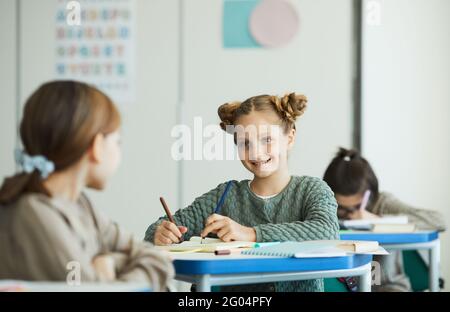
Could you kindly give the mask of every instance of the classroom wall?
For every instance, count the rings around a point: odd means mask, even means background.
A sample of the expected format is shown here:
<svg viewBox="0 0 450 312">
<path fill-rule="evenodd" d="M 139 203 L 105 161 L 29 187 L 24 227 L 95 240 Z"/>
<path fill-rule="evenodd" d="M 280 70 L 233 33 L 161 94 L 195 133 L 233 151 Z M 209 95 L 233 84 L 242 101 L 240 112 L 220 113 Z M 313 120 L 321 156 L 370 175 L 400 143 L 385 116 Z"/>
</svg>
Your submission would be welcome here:
<svg viewBox="0 0 450 312">
<path fill-rule="evenodd" d="M 296 145 L 290 156 L 290 169 L 292 174 L 321 176 L 339 145 L 350 147 L 352 143 L 352 134 L 353 76 L 355 67 L 353 27 L 353 0 L 332 1 L 326 0 L 301 0 L 291 1 L 300 15 L 300 31 L 291 43 L 284 47 L 276 49 L 223 49 L 221 33 L 222 29 L 222 1 L 200 0 L 191 0 L 185 5 L 184 16 L 185 57 L 184 78 L 185 84 L 184 121 L 191 124 L 194 116 L 201 116 L 205 124 L 218 124 L 217 107 L 225 102 L 245 99 L 252 96 L 262 94 L 283 94 L 293 91 L 306 94 L 309 99 L 309 106 L 304 116 L 300 118 L 297 124 L 298 131 Z M 183 178 L 182 201 L 185 206 L 196 197 L 229 179 L 242 179 L 251 177 L 239 161 L 218 161 L 199 160 L 183 162 Z"/>
<path fill-rule="evenodd" d="M 176 124 L 177 106 L 178 60 L 177 56 L 178 46 L 178 0 L 153 0 L 151 1 L 137 1 L 137 22 L 136 65 L 137 69 L 136 86 L 136 102 L 122 109 L 125 120 L 123 126 L 123 164 L 108 189 L 108 193 L 98 194 L 94 198 L 99 207 L 107 211 L 116 220 L 135 233 L 139 239 L 143 239 L 145 231 L 150 224 L 164 213 L 158 198 L 163 195 L 170 207 L 175 210 L 179 191 L 177 187 L 177 162 L 171 158 L 170 148 L 172 144 L 171 129 Z"/>
<path fill-rule="evenodd" d="M 1 118 L 0 123 L 0 178 L 14 173 L 14 161 L 13 154 L 16 136 L 16 73 L 15 69 L 16 57 L 16 15 L 15 0 L 4 0 L 0 2 L 0 64 L 0 92 L 1 96 L 0 109 L 0 114 Z"/>
<path fill-rule="evenodd" d="M 175 139 L 171 137 L 172 127 L 178 122 L 192 126 L 194 116 L 202 116 L 204 125 L 218 124 L 217 107 L 226 101 L 241 100 L 253 95 L 264 93 L 283 94 L 288 91 L 304 92 L 310 99 L 310 105 L 304 117 L 299 120 L 297 145 L 290 157 L 292 173 L 321 176 L 326 165 L 339 145 L 350 146 L 352 139 L 352 108 L 353 51 L 352 0 L 333 1 L 323 0 L 309 0 L 291 1 L 300 13 L 301 29 L 299 35 L 288 46 L 278 49 L 243 49 L 223 50 L 222 45 L 222 0 L 191 0 L 182 2 L 181 26 L 178 19 L 180 2 L 176 0 L 137 0 L 137 91 L 136 102 L 120 107 L 124 115 L 123 164 L 105 193 L 90 192 L 94 203 L 141 238 L 148 224 L 163 214 L 157 197 L 163 195 L 174 210 L 190 203 L 193 199 L 227 179 L 241 179 L 249 176 L 238 161 L 174 161 L 171 156 L 171 146 Z M 57 0 L 22 0 L 21 42 L 23 49 L 21 60 L 22 67 L 20 89 L 22 104 L 30 93 L 44 81 L 54 78 L 54 17 Z M 178 72 L 180 27 L 183 31 L 182 61 L 182 89 L 180 94 Z M 178 96 L 184 97 L 183 104 L 178 101 Z"/>
<path fill-rule="evenodd" d="M 175 206 L 178 194 L 176 178 L 177 164 L 170 156 L 171 137 L 170 130 L 175 125 L 177 96 L 178 0 L 152 0 L 150 1 L 136 1 L 137 23 L 136 57 L 137 73 L 136 79 L 137 87 L 136 102 L 120 106 L 123 116 L 123 137 L 122 141 L 123 153 L 122 165 L 105 192 L 88 192 L 93 202 L 113 219 L 135 234 L 139 239 L 143 238 L 147 226 L 163 213 L 159 201 L 159 196 L 164 195 L 169 203 Z M 43 82 L 54 78 L 54 62 L 55 10 L 58 0 L 22 0 L 22 23 L 21 27 L 23 51 L 21 61 L 22 66 L 21 81 L 22 104 L 26 97 Z M 40 21 L 37 28 L 36 20 Z"/>
<path fill-rule="evenodd" d="M 380 181 L 381 189 L 394 193 L 400 199 L 415 206 L 441 211 L 450 227 L 450 163 L 449 117 L 450 113 L 450 38 L 449 34 L 450 24 L 450 0 L 383 0 L 380 26 L 372 26 L 364 25 L 363 82 L 363 110 L 362 123 L 363 152 L 372 163 Z M 450 236 L 448 232 L 441 236 L 442 240 L 441 256 L 442 274 L 446 281 L 446 291 L 450 290 Z"/>
<path fill-rule="evenodd" d="M 180 0 L 138 0 L 137 7 L 137 101 L 121 108 L 124 116 L 123 135 L 123 165 L 105 193 L 88 192 L 96 205 L 139 237 L 143 237 L 146 227 L 163 213 L 157 198 L 163 194 L 170 206 L 176 209 L 189 203 L 197 196 L 216 186 L 220 182 L 231 178 L 240 179 L 249 176 L 238 161 L 193 161 L 175 162 L 170 156 L 171 144 L 175 141 L 169 136 L 175 123 L 192 124 L 194 116 L 201 116 L 205 124 L 218 124 L 217 107 L 225 101 L 240 99 L 263 93 L 283 94 L 288 91 L 303 92 L 310 98 L 310 106 L 304 118 L 298 124 L 299 134 L 296 148 L 291 156 L 292 172 L 298 174 L 321 175 L 327 163 L 338 145 L 350 146 L 352 134 L 352 76 L 353 72 L 352 11 L 351 0 L 346 0 L 337 5 L 334 1 L 312 0 L 292 1 L 301 14 L 301 32 L 293 42 L 284 48 L 275 50 L 223 50 L 221 39 L 222 15 L 222 1 L 198 0 L 184 1 L 181 14 L 182 26 L 178 18 Z M 22 0 L 21 44 L 23 48 L 21 58 L 20 103 L 44 81 L 53 79 L 54 45 L 54 9 L 58 0 Z M 180 93 L 178 72 L 180 27 L 183 31 L 182 61 L 182 88 Z M 178 283 L 179 289 L 188 290 L 188 284 Z M 179 96 L 184 99 L 181 104 L 178 100 Z M 10 11 L 11 4 L 3 12 Z M 37 16 L 40 23 L 36 27 Z M 12 112 L 15 106 L 11 103 Z"/>
</svg>

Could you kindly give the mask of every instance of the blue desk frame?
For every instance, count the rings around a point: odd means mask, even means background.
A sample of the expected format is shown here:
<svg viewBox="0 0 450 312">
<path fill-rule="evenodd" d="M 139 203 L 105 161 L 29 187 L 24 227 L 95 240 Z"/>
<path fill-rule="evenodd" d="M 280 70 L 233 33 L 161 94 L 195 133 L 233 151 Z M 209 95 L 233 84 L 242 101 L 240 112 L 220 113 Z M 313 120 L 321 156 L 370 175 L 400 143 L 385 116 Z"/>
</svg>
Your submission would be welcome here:
<svg viewBox="0 0 450 312">
<path fill-rule="evenodd" d="M 378 241 L 387 251 L 400 250 L 400 251 L 407 250 L 427 250 L 429 259 L 429 290 L 435 292 L 439 291 L 439 273 L 440 251 L 440 243 L 439 236 L 437 231 L 422 231 L 410 233 L 381 233 L 361 232 L 357 231 L 353 232 L 343 231 L 340 235 L 341 240 L 351 240 L 374 241 Z"/>
<path fill-rule="evenodd" d="M 304 280 L 322 278 L 330 278 L 356 276 L 360 278 L 360 291 L 370 292 L 372 279 L 371 272 L 372 255 L 349 255 L 344 257 L 326 258 L 292 258 L 247 256 L 236 255 L 228 256 L 215 256 L 198 254 L 198 256 L 190 256 L 176 255 L 174 262 L 176 273 L 176 279 L 183 281 L 197 284 L 197 290 L 204 292 L 210 291 L 211 286 L 234 285 L 285 281 Z"/>
</svg>

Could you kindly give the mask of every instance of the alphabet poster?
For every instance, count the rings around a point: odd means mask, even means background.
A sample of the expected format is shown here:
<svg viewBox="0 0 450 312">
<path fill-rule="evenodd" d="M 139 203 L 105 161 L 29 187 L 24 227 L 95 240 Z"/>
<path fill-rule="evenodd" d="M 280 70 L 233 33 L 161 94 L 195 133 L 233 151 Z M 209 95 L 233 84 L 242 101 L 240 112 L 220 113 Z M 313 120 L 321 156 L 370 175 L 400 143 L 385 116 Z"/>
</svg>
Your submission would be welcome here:
<svg viewBox="0 0 450 312">
<path fill-rule="evenodd" d="M 89 0 L 69 1 L 59 0 L 56 15 L 56 54 L 55 71 L 58 79 L 71 79 L 83 81 L 94 85 L 106 93 L 118 104 L 131 103 L 135 101 L 135 41 L 136 33 L 135 22 L 136 18 L 135 7 L 135 0 Z"/>
</svg>

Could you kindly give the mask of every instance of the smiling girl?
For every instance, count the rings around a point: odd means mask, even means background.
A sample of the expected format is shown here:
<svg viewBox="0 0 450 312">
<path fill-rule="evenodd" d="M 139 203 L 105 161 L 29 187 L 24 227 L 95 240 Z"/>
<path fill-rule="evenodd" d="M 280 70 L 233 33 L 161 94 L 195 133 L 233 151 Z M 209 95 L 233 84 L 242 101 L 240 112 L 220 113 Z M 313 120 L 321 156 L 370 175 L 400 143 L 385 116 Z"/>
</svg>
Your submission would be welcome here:
<svg viewBox="0 0 450 312">
<path fill-rule="evenodd" d="M 221 128 L 234 135 L 241 161 L 245 168 L 253 174 L 253 180 L 231 181 L 231 187 L 218 215 L 214 214 L 214 210 L 228 183 L 222 184 L 196 199 L 189 207 L 180 210 L 174 215 L 175 223 L 184 225 L 178 227 L 163 217 L 149 227 L 145 239 L 159 245 L 178 243 L 182 235 L 187 239 L 195 235 L 206 236 L 211 233 L 215 234 L 224 241 L 234 240 L 259 242 L 282 241 L 296 241 L 334 239 L 338 238 L 338 225 L 336 213 L 337 205 L 330 188 L 319 178 L 291 175 L 288 168 L 288 155 L 294 144 L 296 133 L 295 120 L 304 113 L 307 101 L 305 96 L 292 93 L 283 97 L 264 95 L 252 97 L 243 102 L 228 103 L 219 107 L 218 113 L 221 120 Z M 323 291 L 323 280 L 310 280 L 278 283 L 225 287 L 221 290 L 256 291 Z"/>
</svg>

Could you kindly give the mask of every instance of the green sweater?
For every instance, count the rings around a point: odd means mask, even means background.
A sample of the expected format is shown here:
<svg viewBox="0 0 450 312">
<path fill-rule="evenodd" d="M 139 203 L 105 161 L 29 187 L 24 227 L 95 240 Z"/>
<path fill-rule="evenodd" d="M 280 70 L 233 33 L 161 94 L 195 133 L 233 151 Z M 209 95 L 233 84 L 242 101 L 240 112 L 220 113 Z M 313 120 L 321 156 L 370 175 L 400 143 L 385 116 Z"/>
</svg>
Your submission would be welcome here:
<svg viewBox="0 0 450 312">
<path fill-rule="evenodd" d="M 336 211 L 337 205 L 333 193 L 322 179 L 305 176 L 292 176 L 288 185 L 277 195 L 268 199 L 263 199 L 255 195 L 249 187 L 248 180 L 234 181 L 221 209 L 219 214 L 227 216 L 242 225 L 256 229 L 256 242 L 321 240 L 338 239 L 339 235 L 339 228 Z M 176 212 L 174 218 L 177 224 L 186 226 L 188 230 L 184 237 L 189 240 L 191 236 L 199 236 L 204 226 L 205 221 L 213 212 L 220 197 L 224 191 L 226 183 L 223 184 L 195 199 L 191 205 Z M 220 287 L 225 291 L 323 291 L 323 279 L 316 280 L 270 283 L 251 285 Z M 148 227 L 144 240 L 153 242 L 155 230 L 160 223 L 167 218 L 163 217 Z"/>
</svg>

